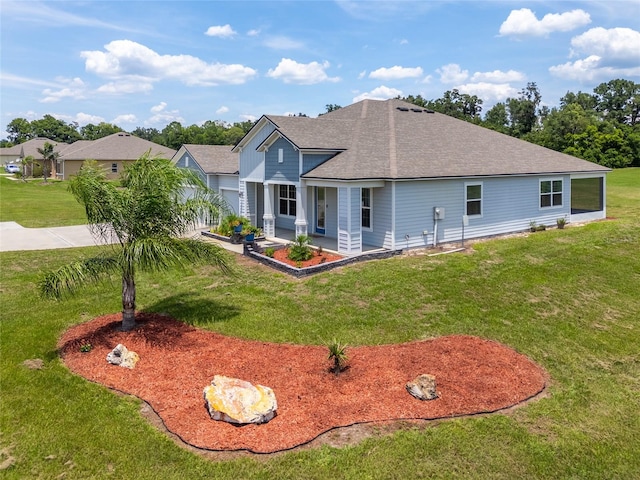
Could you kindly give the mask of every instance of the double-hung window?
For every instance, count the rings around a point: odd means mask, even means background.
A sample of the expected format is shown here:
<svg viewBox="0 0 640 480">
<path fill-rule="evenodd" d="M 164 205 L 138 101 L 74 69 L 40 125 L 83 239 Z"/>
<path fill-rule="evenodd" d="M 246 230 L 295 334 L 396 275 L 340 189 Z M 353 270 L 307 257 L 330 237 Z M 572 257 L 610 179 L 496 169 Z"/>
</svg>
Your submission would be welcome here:
<svg viewBox="0 0 640 480">
<path fill-rule="evenodd" d="M 117 173 L 118 171 L 118 164 L 116 163 L 112 163 L 111 166 L 111 172 L 113 173 Z"/>
<path fill-rule="evenodd" d="M 482 216 L 482 183 L 465 183 L 465 214 L 468 216 Z"/>
<path fill-rule="evenodd" d="M 560 179 L 554 179 L 550 180 L 540 180 L 540 208 L 558 207 L 562 206 L 563 188 L 563 181 Z"/>
<path fill-rule="evenodd" d="M 371 188 L 361 188 L 361 224 L 362 228 L 371 229 L 372 227 L 372 218 L 371 214 L 372 208 L 372 193 Z"/>
<path fill-rule="evenodd" d="M 296 189 L 295 185 L 279 185 L 279 214 L 287 216 L 296 216 Z"/>
</svg>

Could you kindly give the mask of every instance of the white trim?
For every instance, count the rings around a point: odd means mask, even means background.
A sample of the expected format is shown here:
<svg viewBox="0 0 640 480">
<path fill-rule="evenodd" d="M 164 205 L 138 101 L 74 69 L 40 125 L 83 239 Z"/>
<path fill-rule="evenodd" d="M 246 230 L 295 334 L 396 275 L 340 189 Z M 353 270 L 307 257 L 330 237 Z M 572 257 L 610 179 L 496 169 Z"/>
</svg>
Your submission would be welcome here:
<svg viewBox="0 0 640 480">
<path fill-rule="evenodd" d="M 483 218 L 484 208 L 484 191 L 483 182 L 464 182 L 464 215 L 470 219 L 479 218 Z M 480 186 L 480 199 L 468 199 L 468 186 Z M 468 214 L 468 201 L 477 201 L 480 201 L 480 214 Z"/>
<path fill-rule="evenodd" d="M 545 211 L 553 209 L 560 209 L 564 207 L 565 199 L 564 197 L 565 193 L 565 186 L 563 177 L 550 177 L 546 178 L 540 178 L 539 183 L 537 199 L 538 205 L 538 210 Z M 542 197 L 541 186 L 542 182 L 551 182 L 551 192 L 543 194 L 545 195 L 549 195 L 551 200 L 551 205 L 542 207 L 541 202 Z M 553 197 L 554 193 L 553 188 L 553 182 L 560 181 L 562 186 L 560 193 L 562 200 L 561 205 L 553 205 Z"/>
<path fill-rule="evenodd" d="M 306 184 L 309 186 L 317 187 L 318 186 L 330 188 L 346 188 L 350 187 L 363 188 L 382 188 L 386 185 L 384 180 L 380 180 L 354 181 L 342 181 L 320 180 L 308 179 L 303 177 L 302 180 L 305 180 Z"/>
<path fill-rule="evenodd" d="M 360 220 L 361 218 L 360 224 L 361 230 L 369 232 L 373 231 L 373 188 L 367 187 L 360 187 Z M 365 208 L 368 208 L 369 212 L 369 227 L 362 226 L 363 218 L 363 212 Z M 362 199 L 362 194 L 363 190 L 369 190 L 369 205 L 368 207 L 364 207 Z"/>
</svg>

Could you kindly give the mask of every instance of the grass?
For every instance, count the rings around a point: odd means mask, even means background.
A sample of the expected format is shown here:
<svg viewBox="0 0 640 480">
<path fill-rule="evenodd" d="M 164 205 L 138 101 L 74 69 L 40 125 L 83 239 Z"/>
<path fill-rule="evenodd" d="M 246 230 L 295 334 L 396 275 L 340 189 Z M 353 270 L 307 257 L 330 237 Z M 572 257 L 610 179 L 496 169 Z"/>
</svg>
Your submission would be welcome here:
<svg viewBox="0 0 640 480">
<path fill-rule="evenodd" d="M 63 302 L 39 300 L 34 286 L 43 271 L 96 251 L 98 247 L 49 251 L 0 253 L 0 464 L 12 455 L 13 464 L 0 472 L 2 478 L 142 478 L 249 478 L 344 479 L 391 478 L 640 478 L 640 301 L 638 297 L 640 266 L 640 168 L 611 172 L 608 181 L 608 215 L 616 219 L 543 232 L 526 237 L 477 242 L 473 253 L 433 257 L 411 256 L 359 264 L 299 281 L 278 273 L 238 266 L 236 276 L 223 277 L 210 267 L 138 278 L 138 305 L 143 310 L 166 312 L 193 325 L 231 335 L 268 341 L 321 344 L 330 337 L 352 345 L 392 343 L 455 333 L 476 335 L 500 341 L 531 357 L 551 374 L 550 396 L 509 414 L 453 420 L 376 436 L 351 447 L 295 451 L 272 457 L 249 458 L 212 462 L 179 448 L 139 416 L 139 400 L 121 396 L 69 373 L 56 355 L 56 339 L 68 326 L 120 309 L 119 284 L 92 287 Z M 44 359 L 43 370 L 27 370 L 21 362 L 33 358 Z"/>
<path fill-rule="evenodd" d="M 40 179 L 31 179 L 26 182 L 10 179 L 5 176 L 0 176 L 0 222 L 14 221 L 27 228 L 36 228 L 87 224 L 84 209 L 67 190 L 68 182 L 64 181 L 51 180 L 45 183 Z"/>
</svg>

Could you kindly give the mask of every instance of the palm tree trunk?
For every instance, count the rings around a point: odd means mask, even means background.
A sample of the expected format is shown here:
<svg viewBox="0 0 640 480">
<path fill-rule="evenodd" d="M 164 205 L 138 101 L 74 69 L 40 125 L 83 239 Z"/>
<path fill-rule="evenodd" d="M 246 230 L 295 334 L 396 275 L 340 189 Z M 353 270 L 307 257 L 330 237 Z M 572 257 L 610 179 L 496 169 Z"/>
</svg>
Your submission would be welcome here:
<svg viewBox="0 0 640 480">
<path fill-rule="evenodd" d="M 136 294 L 134 277 L 133 272 L 128 272 L 122 275 L 122 303 L 123 307 L 122 314 L 122 331 L 128 331 L 136 327 L 135 316 L 135 298 Z"/>
</svg>

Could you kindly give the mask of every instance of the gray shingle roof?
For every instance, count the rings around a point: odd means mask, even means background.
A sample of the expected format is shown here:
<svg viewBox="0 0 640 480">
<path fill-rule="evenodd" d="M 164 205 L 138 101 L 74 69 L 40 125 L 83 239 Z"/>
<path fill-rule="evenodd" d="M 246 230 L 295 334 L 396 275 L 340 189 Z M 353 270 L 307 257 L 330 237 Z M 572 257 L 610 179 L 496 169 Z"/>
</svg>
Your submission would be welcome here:
<svg viewBox="0 0 640 480">
<path fill-rule="evenodd" d="M 36 150 L 43 147 L 47 142 L 55 146 L 54 151 L 60 152 L 68 146 L 68 144 L 61 142 L 56 142 L 47 138 L 39 137 L 27 141 L 23 143 L 15 145 L 12 147 L 0 148 L 0 155 L 4 156 L 7 155 L 15 155 L 18 159 L 22 154 L 23 158 L 32 155 L 35 159 L 42 158 L 42 155 Z"/>
<path fill-rule="evenodd" d="M 385 101 L 365 100 L 316 118 L 267 116 L 276 126 L 279 132 L 301 149 L 327 149 L 344 150 L 308 173 L 303 177 L 342 180 L 371 179 L 401 179 L 565 173 L 588 172 L 606 172 L 608 168 L 505 135 L 440 113 L 429 113 L 411 104 L 394 99 Z"/>
<path fill-rule="evenodd" d="M 169 159 L 172 158 L 176 151 L 167 147 L 142 139 L 124 132 L 120 132 L 92 141 L 77 141 L 65 148 L 61 152 L 60 158 L 66 161 L 93 159 L 94 160 L 111 160 L 132 161 L 137 159 L 146 152 L 151 150 L 151 155 L 159 155 Z"/>
<path fill-rule="evenodd" d="M 239 155 L 232 152 L 232 146 L 226 145 L 208 145 L 186 144 L 182 145 L 191 156 L 200 166 L 206 174 L 237 174 L 239 169 Z"/>
</svg>

